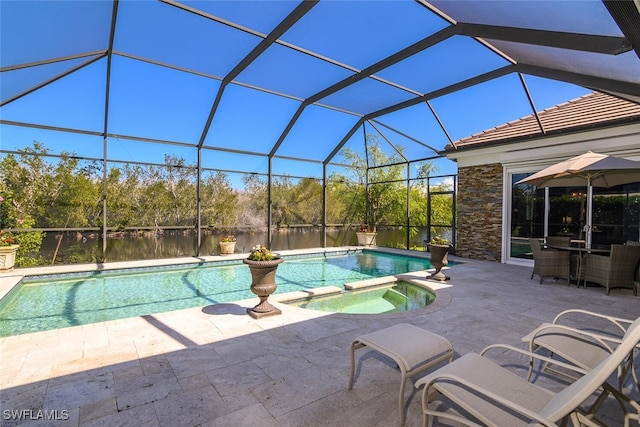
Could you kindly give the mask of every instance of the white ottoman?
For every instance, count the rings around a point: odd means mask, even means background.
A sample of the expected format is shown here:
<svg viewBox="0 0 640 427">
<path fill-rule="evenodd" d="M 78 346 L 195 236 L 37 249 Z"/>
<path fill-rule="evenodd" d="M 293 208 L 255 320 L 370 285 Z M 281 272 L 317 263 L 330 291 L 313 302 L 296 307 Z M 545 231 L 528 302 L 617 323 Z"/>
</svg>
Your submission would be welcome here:
<svg viewBox="0 0 640 427">
<path fill-rule="evenodd" d="M 355 351 L 364 347 L 368 347 L 394 360 L 399 367 L 402 375 L 399 397 L 400 425 L 404 425 L 405 415 L 403 406 L 406 381 L 412 376 L 446 360 L 453 361 L 454 351 L 452 345 L 446 338 L 410 324 L 402 323 L 387 328 L 357 337 L 351 344 L 351 368 L 349 385 L 348 389 L 351 390 L 353 386 L 355 370 Z"/>
</svg>

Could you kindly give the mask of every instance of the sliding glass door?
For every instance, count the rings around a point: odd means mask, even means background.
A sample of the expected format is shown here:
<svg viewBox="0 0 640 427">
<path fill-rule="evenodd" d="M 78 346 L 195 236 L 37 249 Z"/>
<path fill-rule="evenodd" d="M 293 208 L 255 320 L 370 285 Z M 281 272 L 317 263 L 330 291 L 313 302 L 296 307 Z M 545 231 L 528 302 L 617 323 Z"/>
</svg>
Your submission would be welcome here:
<svg viewBox="0 0 640 427">
<path fill-rule="evenodd" d="M 505 232 L 508 244 L 504 246 L 506 260 L 513 259 L 531 259 L 531 252 L 528 241 L 529 236 L 542 239 L 548 236 L 569 236 L 577 244 L 586 239 L 587 210 L 586 187 L 562 187 L 545 189 L 526 184 L 515 184 L 531 173 L 512 173 L 508 175 L 511 187 L 507 189 L 508 196 L 505 222 L 508 226 Z M 608 247 L 612 244 L 624 243 L 629 240 L 639 241 L 640 217 L 640 182 L 608 188 L 594 188 L 593 204 L 592 235 L 593 247 Z"/>
</svg>

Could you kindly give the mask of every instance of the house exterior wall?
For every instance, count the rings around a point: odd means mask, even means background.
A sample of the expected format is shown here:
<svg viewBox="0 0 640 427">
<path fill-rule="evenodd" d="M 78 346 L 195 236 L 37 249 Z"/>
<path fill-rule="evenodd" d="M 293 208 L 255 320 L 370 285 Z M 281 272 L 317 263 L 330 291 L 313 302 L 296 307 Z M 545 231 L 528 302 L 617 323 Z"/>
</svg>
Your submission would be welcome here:
<svg viewBox="0 0 640 427">
<path fill-rule="evenodd" d="M 550 137 L 543 137 L 506 145 L 489 145 L 472 149 L 456 150 L 445 153 L 448 159 L 456 161 L 458 166 L 456 255 L 478 259 L 492 260 L 522 265 L 531 265 L 532 261 L 519 258 L 509 258 L 509 218 L 504 218 L 504 208 L 509 208 L 510 186 L 510 173 L 536 172 L 550 165 L 590 150 L 597 152 L 640 161 L 640 123 Z"/>
<path fill-rule="evenodd" d="M 456 255 L 464 257 L 494 261 L 501 261 L 503 186 L 503 166 L 498 163 L 458 168 L 458 177 L 457 210 L 456 224 L 457 228 Z"/>
</svg>

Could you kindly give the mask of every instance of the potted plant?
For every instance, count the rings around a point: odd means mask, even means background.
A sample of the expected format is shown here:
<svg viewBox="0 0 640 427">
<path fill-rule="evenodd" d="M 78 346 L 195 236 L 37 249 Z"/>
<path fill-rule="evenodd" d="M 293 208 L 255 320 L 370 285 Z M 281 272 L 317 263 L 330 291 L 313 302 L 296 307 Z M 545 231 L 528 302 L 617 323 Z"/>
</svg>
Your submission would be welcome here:
<svg viewBox="0 0 640 427">
<path fill-rule="evenodd" d="M 5 272 L 13 270 L 15 263 L 16 253 L 19 246 L 16 242 L 11 233 L 0 230 L 0 272 Z"/>
<path fill-rule="evenodd" d="M 236 238 L 236 237 L 232 235 L 228 235 L 223 237 L 219 240 L 220 254 L 232 254 L 235 252 Z"/>
<path fill-rule="evenodd" d="M 251 292 L 260 297 L 260 302 L 253 308 L 247 309 L 247 313 L 252 317 L 257 319 L 263 317 L 272 315 L 281 314 L 281 311 L 268 302 L 268 297 L 276 290 L 277 286 L 275 280 L 276 271 L 279 264 L 283 262 L 282 258 L 273 253 L 267 248 L 261 245 L 257 245 L 252 248 L 250 255 L 242 262 L 248 265 L 252 276 Z"/>
<path fill-rule="evenodd" d="M 375 227 L 371 230 L 367 224 L 362 224 L 359 229 L 356 233 L 358 245 L 363 246 L 376 246 L 376 238 L 377 232 Z"/>
<path fill-rule="evenodd" d="M 435 268 L 435 272 L 427 276 L 427 279 L 442 281 L 449 279 L 441 271 L 442 268 L 448 264 L 447 256 L 451 246 L 448 240 L 438 235 L 434 235 L 428 244 L 428 249 L 431 254 L 430 263 Z"/>
</svg>

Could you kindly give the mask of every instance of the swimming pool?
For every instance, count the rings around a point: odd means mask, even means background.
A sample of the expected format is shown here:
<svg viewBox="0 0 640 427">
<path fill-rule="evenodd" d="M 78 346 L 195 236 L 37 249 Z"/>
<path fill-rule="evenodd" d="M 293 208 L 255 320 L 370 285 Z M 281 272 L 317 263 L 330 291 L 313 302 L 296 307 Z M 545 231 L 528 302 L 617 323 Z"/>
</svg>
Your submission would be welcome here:
<svg viewBox="0 0 640 427">
<path fill-rule="evenodd" d="M 93 323 L 110 320 L 254 298 L 249 288 L 251 281 L 249 269 L 238 260 L 232 261 L 204 263 L 181 267 L 128 270 L 109 272 L 76 273 L 72 276 L 54 275 L 45 278 L 24 280 L 0 301 L 0 336 L 5 336 Z M 432 268 L 428 259 L 369 251 L 352 252 L 339 255 L 301 256 L 287 256 L 279 268 L 276 277 L 278 287 L 276 294 L 332 285 L 342 287 L 344 283 Z"/>
</svg>

